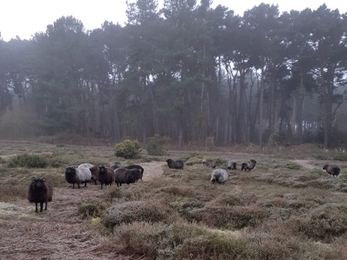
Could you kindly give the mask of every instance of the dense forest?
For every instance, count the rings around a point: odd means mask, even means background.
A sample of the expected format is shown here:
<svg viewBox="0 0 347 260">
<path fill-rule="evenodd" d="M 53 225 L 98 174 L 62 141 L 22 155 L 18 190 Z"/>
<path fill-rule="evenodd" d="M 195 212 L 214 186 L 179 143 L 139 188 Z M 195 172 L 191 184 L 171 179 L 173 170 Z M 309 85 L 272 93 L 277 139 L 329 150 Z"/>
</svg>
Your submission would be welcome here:
<svg viewBox="0 0 347 260">
<path fill-rule="evenodd" d="M 52 135 L 67 133 L 90 138 L 100 138 L 116 141 L 129 137 L 146 144 L 147 138 L 156 135 L 168 137 L 178 145 L 190 143 L 204 144 L 206 139 L 213 139 L 216 145 L 247 144 L 253 143 L 260 145 L 273 141 L 281 145 L 300 144 L 304 142 L 322 143 L 322 147 L 343 146 L 347 115 L 343 114 L 347 64 L 347 16 L 322 4 L 317 10 L 306 9 L 302 11 L 279 12 L 278 6 L 263 3 L 247 11 L 241 17 L 222 5 L 212 9 L 210 0 L 165 0 L 163 8 L 159 9 L 157 0 L 138 0 L 127 5 L 127 23 L 123 26 L 106 21 L 101 27 L 92 31 L 85 31 L 82 21 L 70 16 L 60 18 L 46 28 L 45 32 L 36 33 L 30 40 L 13 39 L 7 42 L 0 38 L 0 115 L 2 119 L 15 109 L 19 109 L 35 123 L 34 135 Z"/>
</svg>

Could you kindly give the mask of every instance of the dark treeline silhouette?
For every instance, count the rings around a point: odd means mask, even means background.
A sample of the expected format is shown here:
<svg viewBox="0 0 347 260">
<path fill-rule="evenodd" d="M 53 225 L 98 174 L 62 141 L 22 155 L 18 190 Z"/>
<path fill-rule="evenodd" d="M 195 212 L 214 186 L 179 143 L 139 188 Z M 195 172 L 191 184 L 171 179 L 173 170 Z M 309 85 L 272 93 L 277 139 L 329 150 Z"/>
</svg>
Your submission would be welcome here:
<svg viewBox="0 0 347 260">
<path fill-rule="evenodd" d="M 203 144 L 207 138 L 213 137 L 214 143 L 221 145 L 255 143 L 260 145 L 272 140 L 282 140 L 281 144 L 303 143 L 306 135 L 320 136 L 325 149 L 330 147 L 332 134 L 339 127 L 337 116 L 342 103 L 346 79 L 347 43 L 347 16 L 322 4 L 317 10 L 309 9 L 280 13 L 276 5 L 261 4 L 239 16 L 224 6 L 211 7 L 209 0 L 194 1 L 188 0 L 165 0 L 163 9 L 159 10 L 157 0 L 139 0 L 128 5 L 127 12 L 128 22 L 124 27 L 105 21 L 101 28 L 85 32 L 82 22 L 71 16 L 62 17 L 47 27 L 46 32 L 36 33 L 31 40 L 13 39 L 7 42 L 0 40 L 0 110 L 2 114 L 11 109 L 14 98 L 34 109 L 40 135 L 53 135 L 63 132 L 89 137 L 98 137 L 116 141 L 129 137 L 146 143 L 147 138 L 156 134 L 169 137 L 180 145 L 190 142 Z"/>
</svg>

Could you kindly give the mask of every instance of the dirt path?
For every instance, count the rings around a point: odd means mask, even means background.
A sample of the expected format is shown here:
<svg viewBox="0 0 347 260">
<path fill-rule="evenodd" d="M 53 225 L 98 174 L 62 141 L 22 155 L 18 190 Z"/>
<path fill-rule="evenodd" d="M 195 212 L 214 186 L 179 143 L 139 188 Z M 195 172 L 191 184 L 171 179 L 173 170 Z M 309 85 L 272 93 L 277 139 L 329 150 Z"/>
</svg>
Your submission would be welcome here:
<svg viewBox="0 0 347 260">
<path fill-rule="evenodd" d="M 95 260 L 104 259 L 128 259 L 107 250 L 101 246 L 102 242 L 99 237 L 93 237 L 93 234 L 85 228 L 83 222 L 78 214 L 78 205 L 90 197 L 97 196 L 101 191 L 100 186 L 88 185 L 88 188 L 72 189 L 71 187 L 59 188 L 54 189 L 53 201 L 48 204 L 48 210 L 41 213 L 34 213 L 35 208 L 34 204 L 29 204 L 27 200 L 21 200 L 10 203 L 6 203 L 0 202 L 0 259 L 12 260 L 47 259 L 45 260 L 57 259 L 72 260 L 80 259 L 86 260 L 91 259 Z M 143 181 L 149 181 L 162 173 L 163 162 L 150 162 L 141 164 L 145 170 L 144 173 Z"/>
</svg>

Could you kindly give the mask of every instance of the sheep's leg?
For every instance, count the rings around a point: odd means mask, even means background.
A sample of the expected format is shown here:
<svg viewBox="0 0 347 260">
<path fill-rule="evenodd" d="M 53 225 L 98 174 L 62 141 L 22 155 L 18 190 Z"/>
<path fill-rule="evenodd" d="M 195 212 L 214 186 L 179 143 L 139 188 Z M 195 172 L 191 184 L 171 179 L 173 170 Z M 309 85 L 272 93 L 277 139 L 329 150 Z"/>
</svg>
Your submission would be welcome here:
<svg viewBox="0 0 347 260">
<path fill-rule="evenodd" d="M 35 202 L 35 206 L 36 208 L 35 212 L 38 212 L 38 204 L 39 203 Z"/>
<path fill-rule="evenodd" d="M 79 182 L 78 184 L 77 182 L 78 188 L 80 188 Z"/>
<path fill-rule="evenodd" d="M 44 211 L 43 210 L 43 202 L 40 202 L 40 212 Z"/>
<path fill-rule="evenodd" d="M 47 210 L 47 201 L 45 201 L 45 210 Z"/>
<path fill-rule="evenodd" d="M 87 181 L 85 181 L 85 188 L 87 185 Z"/>
<path fill-rule="evenodd" d="M 73 189 L 76 188 L 74 187 L 75 183 L 73 183 Z"/>
</svg>

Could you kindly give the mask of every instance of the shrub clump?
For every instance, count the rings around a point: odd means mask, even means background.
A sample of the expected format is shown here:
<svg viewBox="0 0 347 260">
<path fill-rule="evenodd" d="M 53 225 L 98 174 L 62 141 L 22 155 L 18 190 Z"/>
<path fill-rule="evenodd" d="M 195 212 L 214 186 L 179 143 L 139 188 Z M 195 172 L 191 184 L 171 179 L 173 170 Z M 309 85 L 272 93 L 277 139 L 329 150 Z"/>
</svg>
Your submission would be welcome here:
<svg viewBox="0 0 347 260">
<path fill-rule="evenodd" d="M 168 141 L 169 138 L 166 137 L 162 137 L 156 134 L 152 137 L 148 138 L 147 147 L 147 151 L 149 155 L 155 155 L 157 156 L 164 155 L 164 147 L 163 149 L 164 144 Z"/>
<path fill-rule="evenodd" d="M 122 142 L 116 144 L 115 147 L 115 154 L 117 157 L 121 157 L 127 159 L 137 158 L 139 155 L 141 151 L 140 145 L 138 141 L 137 140 L 133 140 L 127 139 Z"/>
<path fill-rule="evenodd" d="M 164 222 L 172 214 L 172 210 L 164 205 L 158 202 L 144 201 L 131 201 L 120 204 L 117 204 L 109 208 L 103 217 L 103 222 L 106 227 L 112 228 L 123 223 L 131 223 L 135 221 L 145 221 L 153 223 L 162 221 Z"/>
<path fill-rule="evenodd" d="M 322 241 L 327 243 L 331 243 L 333 241 L 338 237 L 344 235 L 347 231 L 347 205 L 342 203 L 330 203 L 332 204 L 323 205 L 314 210 L 305 218 L 301 218 L 293 220 L 292 226 L 295 231 L 305 235 L 309 238 Z"/>
<path fill-rule="evenodd" d="M 11 158 L 8 162 L 7 166 L 10 168 L 20 167 L 37 168 L 46 168 L 48 165 L 47 159 L 38 155 L 20 154 L 22 155 L 17 155 Z"/>
</svg>

